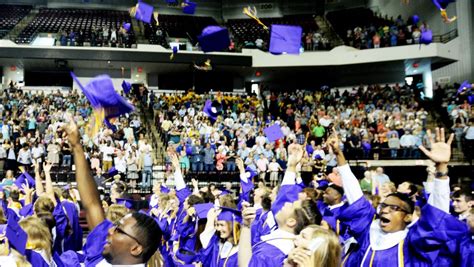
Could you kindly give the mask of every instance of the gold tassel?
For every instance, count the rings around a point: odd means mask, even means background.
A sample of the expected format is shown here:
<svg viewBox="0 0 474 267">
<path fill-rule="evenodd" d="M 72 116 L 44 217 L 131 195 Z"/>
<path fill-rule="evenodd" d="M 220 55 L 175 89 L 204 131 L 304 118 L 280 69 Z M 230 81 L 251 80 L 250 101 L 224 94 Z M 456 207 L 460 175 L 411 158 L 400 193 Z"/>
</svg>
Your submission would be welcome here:
<svg viewBox="0 0 474 267">
<path fill-rule="evenodd" d="M 269 30 L 268 26 L 267 26 L 259 19 L 257 15 L 257 11 L 255 7 L 251 8 L 250 6 L 243 8 L 243 14 L 244 14 L 253 19 L 260 25 L 264 28 L 263 29 L 268 31 Z"/>
</svg>

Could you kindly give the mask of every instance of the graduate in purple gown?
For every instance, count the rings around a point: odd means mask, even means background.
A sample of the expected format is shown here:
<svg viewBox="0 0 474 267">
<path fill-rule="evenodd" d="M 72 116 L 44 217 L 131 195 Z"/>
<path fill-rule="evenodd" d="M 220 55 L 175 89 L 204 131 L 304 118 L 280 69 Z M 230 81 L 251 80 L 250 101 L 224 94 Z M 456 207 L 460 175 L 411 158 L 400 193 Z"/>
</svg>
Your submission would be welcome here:
<svg viewBox="0 0 474 267">
<path fill-rule="evenodd" d="M 281 266 L 288 254 L 294 247 L 294 238 L 304 227 L 310 224 L 320 224 L 321 220 L 321 216 L 314 201 L 310 200 L 306 200 L 302 201 L 298 200 L 298 194 L 302 188 L 298 184 L 296 177 L 296 165 L 300 162 L 303 155 L 304 149 L 301 145 L 293 144 L 288 147 L 289 152 L 288 165 L 282 184 L 277 196 L 272 204 L 271 210 L 274 216 L 278 228 L 269 234 L 261 237 L 261 241 L 253 246 L 251 246 L 251 231 L 250 227 L 256 215 L 256 210 L 247 203 L 245 203 L 242 213 L 243 217 L 243 226 L 241 232 L 239 255 L 239 264 L 246 266 Z"/>
<path fill-rule="evenodd" d="M 205 230 L 201 233 L 200 238 L 203 248 L 201 251 L 201 261 L 203 266 L 216 267 L 238 267 L 239 235 L 238 228 L 240 230 L 241 212 L 232 208 L 221 207 L 220 211 L 212 207 L 207 214 L 207 222 Z"/>
<path fill-rule="evenodd" d="M 77 206 L 74 202 L 69 191 L 69 187 L 65 187 L 67 188 L 63 188 L 63 199 L 64 199 L 61 203 L 64 209 L 68 219 L 69 226 L 72 232 L 65 236 L 64 245 L 64 251 L 72 250 L 74 251 L 78 251 L 82 250 L 82 236 L 83 234 L 82 229 L 79 223 L 79 211 Z"/>
<path fill-rule="evenodd" d="M 459 254 L 457 258 L 458 259 L 459 259 L 457 262 L 457 266 L 464 267 L 468 267 L 473 265 L 474 261 L 474 207 L 471 207 L 470 212 L 470 213 L 467 218 L 467 223 L 469 230 L 461 240 L 459 248 Z"/>
<path fill-rule="evenodd" d="M 161 238 L 161 231 L 154 219 L 147 215 L 137 212 L 129 214 L 124 217 L 117 223 L 112 225 L 110 221 L 106 220 L 100 199 L 96 183 L 92 177 L 90 169 L 84 155 L 84 151 L 80 142 L 80 137 L 77 126 L 71 118 L 69 122 L 64 128 L 68 136 L 68 140 L 71 147 L 76 168 L 76 180 L 78 188 L 86 214 L 89 229 L 92 230 L 87 239 L 92 240 L 84 250 L 86 266 L 90 267 L 99 266 L 127 265 L 140 266 L 145 266 L 148 261 L 157 251 Z"/>
<path fill-rule="evenodd" d="M 414 211 L 414 203 L 407 195 L 400 193 L 392 193 L 380 204 L 379 219 L 375 220 L 376 211 L 364 197 L 358 181 L 351 171 L 339 147 L 339 140 L 333 136 L 327 141 L 337 157 L 338 167 L 349 206 L 341 212 L 338 219 L 348 225 L 350 234 L 356 239 L 358 244 L 347 253 L 342 262 L 342 266 L 382 266 L 386 267 L 399 266 L 430 266 L 437 262 L 440 251 L 451 252 L 453 258 L 456 251 L 455 247 L 467 228 L 449 214 L 449 179 L 447 175 L 447 167 L 450 157 L 450 145 L 454 136 L 450 137 L 447 143 L 431 140 L 432 150 L 428 151 L 423 147 L 419 147 L 430 159 L 437 163 L 438 175 L 434 182 L 434 187 L 427 204 L 422 209 L 420 219 L 409 227 Z M 437 129 L 437 140 L 444 140 L 444 130 Z M 445 253 L 442 258 L 450 258 Z M 429 131 L 427 136 L 431 136 Z"/>
<path fill-rule="evenodd" d="M 323 194 L 324 207 L 321 211 L 322 217 L 323 219 L 335 233 L 341 237 L 341 241 L 344 241 L 350 237 L 346 232 L 348 227 L 337 219 L 339 215 L 344 209 L 346 207 L 346 203 L 343 200 L 344 191 L 343 188 L 335 184 L 331 183 L 325 190 Z"/>
</svg>

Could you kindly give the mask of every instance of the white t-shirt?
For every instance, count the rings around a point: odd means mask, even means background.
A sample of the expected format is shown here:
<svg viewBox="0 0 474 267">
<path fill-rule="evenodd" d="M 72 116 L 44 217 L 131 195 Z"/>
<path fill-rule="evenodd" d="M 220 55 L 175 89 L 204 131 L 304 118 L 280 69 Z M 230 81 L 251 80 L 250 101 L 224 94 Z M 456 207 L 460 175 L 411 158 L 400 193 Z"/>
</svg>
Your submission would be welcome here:
<svg viewBox="0 0 474 267">
<path fill-rule="evenodd" d="M 112 156 L 115 150 L 113 147 L 109 146 L 106 146 L 102 147 L 101 151 L 103 154 L 103 161 L 112 161 Z"/>
</svg>

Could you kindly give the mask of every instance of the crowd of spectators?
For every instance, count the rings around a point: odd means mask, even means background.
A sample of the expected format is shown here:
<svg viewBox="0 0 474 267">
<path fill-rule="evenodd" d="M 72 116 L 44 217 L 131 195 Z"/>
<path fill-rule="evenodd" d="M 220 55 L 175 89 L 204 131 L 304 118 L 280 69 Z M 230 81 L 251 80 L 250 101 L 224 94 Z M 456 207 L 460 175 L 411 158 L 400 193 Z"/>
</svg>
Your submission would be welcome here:
<svg viewBox="0 0 474 267">
<path fill-rule="evenodd" d="M 106 181 L 111 179 L 122 180 L 127 179 L 132 189 L 139 185 L 144 188 L 151 186 L 152 168 L 154 161 L 152 154 L 153 148 L 143 134 L 143 127 L 142 122 L 137 113 L 122 117 L 111 123 L 116 127 L 115 133 L 103 125 L 97 135 L 91 138 L 85 130 L 93 115 L 93 111 L 87 99 L 75 90 L 66 92 L 58 90 L 54 92 L 36 91 L 25 91 L 18 89 L 13 88 L 4 90 L 1 94 L 0 114 L 3 114 L 0 123 L 1 134 L 0 159 L 0 172 L 4 173 L 6 180 L 13 178 L 19 173 L 19 167 L 23 167 L 23 170 L 32 171 L 32 164 L 36 162 L 41 163 L 48 162 L 52 164 L 52 174 L 56 176 L 59 181 L 66 181 L 71 170 L 73 160 L 70 146 L 62 128 L 70 115 L 81 128 L 81 133 L 86 155 L 99 186 L 104 187 Z M 132 96 L 129 101 L 137 102 L 136 98 Z M 108 171 L 114 166 L 117 171 Z"/>
<path fill-rule="evenodd" d="M 274 173 L 286 168 L 287 155 L 285 148 L 290 144 L 295 143 L 305 146 L 302 169 L 309 174 L 322 174 L 331 170 L 335 165 L 335 158 L 324 142 L 334 130 L 341 140 L 342 149 L 350 159 L 418 159 L 423 155 L 418 148 L 421 144 L 429 149 L 431 145 L 426 130 L 429 114 L 422 104 L 422 100 L 416 96 L 414 89 L 396 84 L 391 86 L 371 85 L 342 91 L 337 89 L 324 88 L 316 91 L 299 91 L 282 93 L 266 92 L 262 97 L 232 94 L 198 95 L 193 93 L 161 95 L 152 101 L 156 116 L 156 123 L 165 136 L 164 140 L 170 149 L 178 151 L 184 172 L 223 171 L 235 171 L 235 158 L 242 158 L 246 165 L 268 181 L 275 179 Z M 212 124 L 202 110 L 203 104 L 208 99 L 212 99 L 222 107 L 222 115 Z M 269 142 L 262 129 L 274 124 L 279 124 L 284 135 L 280 140 Z M 454 129 L 460 142 L 468 132 L 473 130 L 466 125 L 457 125 L 458 129 Z M 464 110 L 467 115 L 465 122 L 470 121 L 472 114 L 470 107 L 464 103 Z"/>
<path fill-rule="evenodd" d="M 412 19 L 405 21 L 399 15 L 395 21 L 385 20 L 379 20 L 378 23 L 372 23 L 368 25 L 359 25 L 353 28 L 347 29 L 347 34 L 343 38 L 346 45 L 360 49 L 364 49 L 399 46 L 414 44 L 419 44 L 420 42 L 421 32 L 428 29 L 429 27 L 425 22 L 421 23 L 413 23 Z"/>
<path fill-rule="evenodd" d="M 113 27 L 111 28 L 105 27 L 92 27 L 90 34 L 90 40 L 86 40 L 86 34 L 81 30 L 77 31 L 67 30 L 60 30 L 57 35 L 57 41 L 60 46 L 84 46 L 84 42 L 89 42 L 89 45 L 93 47 L 109 47 L 130 48 L 134 41 L 129 34 L 123 27 L 117 28 Z"/>
</svg>

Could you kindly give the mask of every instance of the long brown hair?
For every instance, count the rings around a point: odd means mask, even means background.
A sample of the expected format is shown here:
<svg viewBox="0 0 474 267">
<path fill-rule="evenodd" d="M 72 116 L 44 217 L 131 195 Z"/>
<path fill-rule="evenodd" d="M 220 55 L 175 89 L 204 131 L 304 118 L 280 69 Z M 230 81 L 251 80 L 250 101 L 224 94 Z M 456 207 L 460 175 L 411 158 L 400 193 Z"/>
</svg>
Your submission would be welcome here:
<svg viewBox="0 0 474 267">
<path fill-rule="evenodd" d="M 309 225 L 307 228 L 313 229 L 311 237 L 312 239 L 319 238 L 323 238 L 324 242 L 318 247 L 312 255 L 312 261 L 314 267 L 336 267 L 340 266 L 340 263 L 342 250 L 339 239 L 335 233 L 330 230 L 325 229 L 318 225 Z"/>
</svg>

